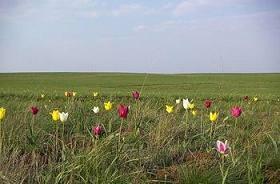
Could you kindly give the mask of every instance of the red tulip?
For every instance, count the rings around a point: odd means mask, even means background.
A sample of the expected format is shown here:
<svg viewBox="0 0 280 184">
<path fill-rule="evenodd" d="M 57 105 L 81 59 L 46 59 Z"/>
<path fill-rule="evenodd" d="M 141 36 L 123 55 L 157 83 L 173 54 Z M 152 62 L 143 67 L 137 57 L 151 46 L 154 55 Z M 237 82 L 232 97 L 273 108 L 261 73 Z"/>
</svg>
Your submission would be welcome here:
<svg viewBox="0 0 280 184">
<path fill-rule="evenodd" d="M 31 110 L 32 114 L 35 115 L 38 113 L 39 109 L 37 107 L 33 107 L 32 105 Z"/>
<path fill-rule="evenodd" d="M 99 137 L 103 132 L 103 127 L 102 126 L 98 124 L 98 125 L 92 128 L 92 133 L 97 137 Z"/>
<path fill-rule="evenodd" d="M 140 93 L 137 91 L 133 91 L 132 93 L 132 97 L 136 100 L 138 100 L 140 97 Z"/>
<path fill-rule="evenodd" d="M 119 105 L 118 109 L 118 113 L 120 118 L 127 118 L 127 117 L 129 110 L 128 106 L 126 106 L 122 104 L 120 105 Z"/>
<path fill-rule="evenodd" d="M 206 108 L 210 108 L 212 103 L 212 101 L 210 100 L 205 100 L 204 105 Z"/>
<path fill-rule="evenodd" d="M 231 110 L 231 115 L 236 118 L 240 116 L 242 112 L 242 109 L 241 108 L 236 106 L 237 107 L 233 107 Z"/>
</svg>

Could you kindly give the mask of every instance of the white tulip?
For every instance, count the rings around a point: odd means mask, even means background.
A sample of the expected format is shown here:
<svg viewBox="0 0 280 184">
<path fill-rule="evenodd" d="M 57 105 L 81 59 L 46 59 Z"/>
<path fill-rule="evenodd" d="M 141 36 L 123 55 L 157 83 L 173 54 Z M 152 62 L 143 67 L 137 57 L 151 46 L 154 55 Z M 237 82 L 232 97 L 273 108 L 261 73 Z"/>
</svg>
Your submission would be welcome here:
<svg viewBox="0 0 280 184">
<path fill-rule="evenodd" d="M 60 113 L 59 114 L 61 123 L 62 122 L 66 122 L 68 118 L 68 114 L 69 115 L 67 111 L 67 113 L 63 112 L 62 112 Z"/>
<path fill-rule="evenodd" d="M 99 112 L 99 107 L 95 107 L 91 110 L 96 114 Z"/>
<path fill-rule="evenodd" d="M 190 103 L 188 99 L 187 97 L 187 99 L 183 99 L 183 107 L 187 110 L 189 107 Z"/>
<path fill-rule="evenodd" d="M 176 99 L 176 104 L 179 104 L 181 101 L 181 99 Z"/>
</svg>

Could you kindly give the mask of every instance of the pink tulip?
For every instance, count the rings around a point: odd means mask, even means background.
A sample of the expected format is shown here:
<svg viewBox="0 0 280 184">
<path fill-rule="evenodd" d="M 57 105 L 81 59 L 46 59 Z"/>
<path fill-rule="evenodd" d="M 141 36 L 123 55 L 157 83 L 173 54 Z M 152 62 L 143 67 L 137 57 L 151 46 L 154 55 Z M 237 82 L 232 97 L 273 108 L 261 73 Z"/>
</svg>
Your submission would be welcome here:
<svg viewBox="0 0 280 184">
<path fill-rule="evenodd" d="M 223 154 L 227 154 L 229 149 L 229 147 L 227 141 L 227 140 L 224 142 L 217 140 L 216 144 L 216 148 L 219 153 Z"/>
<path fill-rule="evenodd" d="M 100 125 L 98 125 L 92 128 L 92 133 L 97 137 L 99 137 L 103 132 L 103 127 Z"/>
<path fill-rule="evenodd" d="M 242 109 L 241 108 L 236 106 L 237 107 L 233 107 L 231 110 L 231 115 L 236 118 L 240 116 L 242 112 Z"/>
<path fill-rule="evenodd" d="M 140 93 L 138 91 L 134 91 L 132 92 L 132 96 L 135 100 L 139 100 L 140 96 Z"/>
</svg>

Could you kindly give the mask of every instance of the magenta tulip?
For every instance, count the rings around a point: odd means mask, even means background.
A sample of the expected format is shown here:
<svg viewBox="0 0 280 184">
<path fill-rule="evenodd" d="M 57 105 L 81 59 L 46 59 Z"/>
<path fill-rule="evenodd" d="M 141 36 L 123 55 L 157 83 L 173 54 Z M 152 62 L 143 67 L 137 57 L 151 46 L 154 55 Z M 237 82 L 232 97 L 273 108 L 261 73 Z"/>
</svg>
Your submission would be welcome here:
<svg viewBox="0 0 280 184">
<path fill-rule="evenodd" d="M 127 118 L 127 117 L 129 110 L 128 106 L 121 104 L 120 104 L 118 108 L 118 111 L 119 117 L 124 119 Z"/>
<path fill-rule="evenodd" d="M 140 93 L 138 91 L 134 91 L 132 92 L 132 96 L 135 100 L 139 100 L 140 96 Z"/>
<path fill-rule="evenodd" d="M 33 107 L 32 105 L 31 110 L 32 114 L 35 115 L 38 113 L 39 109 L 37 107 Z"/>
<path fill-rule="evenodd" d="M 240 116 L 242 112 L 242 109 L 241 108 L 236 106 L 237 107 L 233 107 L 231 110 L 231 115 L 236 118 Z"/>
<path fill-rule="evenodd" d="M 103 132 L 103 127 L 102 126 L 98 124 L 98 125 L 92 128 L 92 133 L 97 137 L 99 137 Z"/>
</svg>

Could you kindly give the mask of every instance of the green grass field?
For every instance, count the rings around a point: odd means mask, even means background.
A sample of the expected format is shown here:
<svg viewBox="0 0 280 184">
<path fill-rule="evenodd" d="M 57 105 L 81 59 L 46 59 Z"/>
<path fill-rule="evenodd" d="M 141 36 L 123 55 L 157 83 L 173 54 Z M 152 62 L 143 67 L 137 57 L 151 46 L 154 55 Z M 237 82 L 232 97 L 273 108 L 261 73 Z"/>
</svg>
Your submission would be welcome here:
<svg viewBox="0 0 280 184">
<path fill-rule="evenodd" d="M 0 122 L 0 183 L 129 183 L 230 183 L 235 184 L 252 183 L 280 183 L 280 107 L 280 74 L 178 74 L 174 75 L 150 74 L 90 73 L 28 73 L 24 74 L 0 74 L 0 106 L 6 109 L 5 115 Z M 66 122 L 54 121 L 49 113 L 56 109 L 62 112 L 68 112 L 69 116 Z M 219 153 L 216 149 L 216 140 L 223 141 L 227 140 L 230 146 L 226 155 Z M 186 97 L 193 100 L 194 108 L 186 110 L 181 103 L 176 104 L 175 99 L 182 99 Z M 126 119 L 120 118 L 117 110 L 119 104 L 129 105 L 130 109 Z M 231 115 L 231 108 L 237 106 L 242 107 L 242 113 L 240 117 L 236 118 Z M 91 129 L 99 124 L 103 129 L 103 134 L 96 138 Z M 209 120 L 209 112 L 219 112 L 219 117 L 214 123 Z M 135 100 L 130 96 L 133 90 L 141 91 L 141 100 Z M 77 95 L 73 97 L 64 97 L 64 91 L 76 91 Z M 103 104 L 110 100 L 113 104 L 112 110 L 105 110 Z M 212 99 L 212 104 L 210 108 L 204 108 L 205 99 Z M 30 109 L 33 105 L 39 109 L 39 113 L 33 116 Z M 93 106 L 98 106 L 101 110 L 96 115 L 92 110 Z M 169 113 L 165 110 L 167 105 L 173 106 L 173 112 Z M 100 92 L 98 96 L 93 96 L 92 91 Z M 249 100 L 244 100 L 243 96 L 248 96 Z M 41 94 L 46 94 L 42 99 Z M 253 100 L 255 96 L 259 100 Z"/>
<path fill-rule="evenodd" d="M 143 95 L 164 96 L 195 96 L 199 97 L 203 96 L 208 97 L 226 96 L 255 95 L 267 97 L 279 97 L 280 85 L 280 74 L 178 74 L 174 75 L 150 74 L 136 74 L 114 73 L 30 73 L 24 73 L 22 74 L 0 74 L 0 92 L 6 94 L 32 94 L 45 93 L 53 95 L 59 95 L 66 90 L 72 90 L 76 91 L 81 95 L 87 95 L 93 91 L 99 91 L 104 95 L 130 95 L 131 90 L 142 90 Z"/>
</svg>

